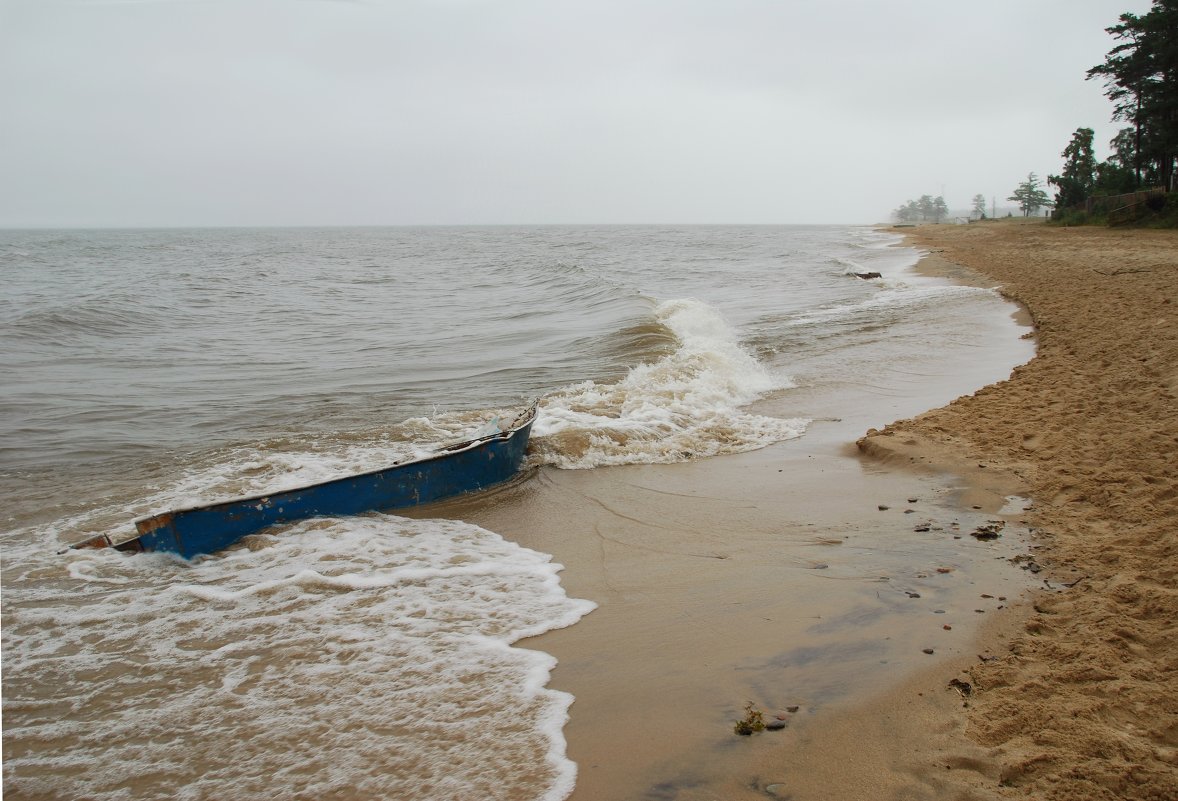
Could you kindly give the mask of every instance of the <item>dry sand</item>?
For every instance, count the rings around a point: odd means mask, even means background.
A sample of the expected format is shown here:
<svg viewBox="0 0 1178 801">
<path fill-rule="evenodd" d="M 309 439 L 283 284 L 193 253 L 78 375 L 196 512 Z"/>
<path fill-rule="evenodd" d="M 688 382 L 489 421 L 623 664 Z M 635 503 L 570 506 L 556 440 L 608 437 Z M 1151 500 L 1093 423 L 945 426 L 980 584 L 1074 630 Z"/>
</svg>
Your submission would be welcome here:
<svg viewBox="0 0 1178 801">
<path fill-rule="evenodd" d="M 879 459 L 944 468 L 1007 491 L 1020 487 L 1035 503 L 1027 516 L 1042 547 L 1036 554 L 1046 579 L 1015 628 L 988 635 L 1000 659 L 965 663 L 973 693 L 963 712 L 943 702 L 944 672 L 930 674 L 874 707 L 850 714 L 839 725 L 862 725 L 880 735 L 880 720 L 912 736 L 908 747 L 870 747 L 876 768 L 919 776 L 928 793 L 929 798 L 1178 799 L 1178 266 L 1178 232 L 1061 228 L 1018 220 L 906 229 L 911 243 L 933 253 L 929 266 L 965 265 L 996 282 L 1032 314 L 1039 343 L 1038 356 L 1003 382 L 862 438 L 860 450 Z M 929 720 L 941 741 L 928 743 Z M 888 798 L 887 791 L 856 797 Z M 945 776 L 931 781 L 939 765 Z"/>
</svg>

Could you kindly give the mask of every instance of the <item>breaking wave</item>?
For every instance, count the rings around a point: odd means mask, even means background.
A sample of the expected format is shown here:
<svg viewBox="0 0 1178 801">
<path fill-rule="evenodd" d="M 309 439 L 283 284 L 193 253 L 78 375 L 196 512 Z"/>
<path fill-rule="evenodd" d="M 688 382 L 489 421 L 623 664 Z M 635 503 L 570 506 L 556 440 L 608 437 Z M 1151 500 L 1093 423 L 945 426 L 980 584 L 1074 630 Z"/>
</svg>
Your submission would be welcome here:
<svg viewBox="0 0 1178 801">
<path fill-rule="evenodd" d="M 654 317 L 673 335 L 678 347 L 656 360 L 633 367 L 623 379 L 613 382 L 587 381 L 569 386 L 544 397 L 533 435 L 533 451 L 541 462 L 568 469 L 632 463 L 666 463 L 751 450 L 802 435 L 809 421 L 802 419 L 779 419 L 746 413 L 741 409 L 767 392 L 793 386 L 788 377 L 772 374 L 740 345 L 736 332 L 714 308 L 696 299 L 674 299 L 658 304 Z"/>
</svg>

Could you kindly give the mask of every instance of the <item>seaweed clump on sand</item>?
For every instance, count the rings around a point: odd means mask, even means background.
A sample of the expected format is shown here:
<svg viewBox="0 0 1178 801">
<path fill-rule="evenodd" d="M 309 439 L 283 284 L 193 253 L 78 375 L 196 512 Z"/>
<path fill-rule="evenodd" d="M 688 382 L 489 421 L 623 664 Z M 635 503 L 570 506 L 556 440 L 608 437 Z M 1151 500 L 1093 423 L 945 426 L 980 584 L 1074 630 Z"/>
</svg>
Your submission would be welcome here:
<svg viewBox="0 0 1178 801">
<path fill-rule="evenodd" d="M 748 702 L 745 707 L 745 717 L 735 722 L 734 731 L 737 735 L 748 736 L 756 732 L 762 731 L 766 728 L 763 717 L 763 713 L 751 702 Z"/>
</svg>

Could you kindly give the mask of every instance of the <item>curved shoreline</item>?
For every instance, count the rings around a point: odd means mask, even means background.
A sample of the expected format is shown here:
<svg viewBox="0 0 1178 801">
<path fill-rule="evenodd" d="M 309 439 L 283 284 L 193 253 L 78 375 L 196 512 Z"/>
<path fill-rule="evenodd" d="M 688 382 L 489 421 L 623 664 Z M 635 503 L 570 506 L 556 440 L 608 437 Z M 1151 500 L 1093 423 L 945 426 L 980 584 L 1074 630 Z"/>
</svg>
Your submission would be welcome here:
<svg viewBox="0 0 1178 801">
<path fill-rule="evenodd" d="M 958 771 L 941 744 L 915 744 L 925 757 L 909 767 L 927 778 L 939 769 L 937 798 L 1178 799 L 1178 649 L 1173 622 L 1178 618 L 1178 325 L 1178 233 L 1054 227 L 1021 221 L 904 229 L 908 242 L 1001 283 L 1001 292 L 1030 311 L 1040 345 L 1037 358 L 1013 371 L 1010 379 L 926 413 L 868 433 L 858 444 L 869 456 L 946 470 L 1002 491 L 1024 486 L 1035 504 L 1026 514 L 1036 533 L 1047 580 L 1005 634 L 991 631 L 981 640 L 1005 655 L 967 666 L 972 692 L 964 716 L 941 704 L 940 731 L 960 730 Z M 944 669 L 927 677 L 926 694 L 943 693 Z"/>
<path fill-rule="evenodd" d="M 973 656 L 975 633 L 1035 579 L 1007 562 L 1027 552 L 1021 531 L 987 544 L 965 536 L 1006 505 L 1003 495 L 987 498 L 981 509 L 960 508 L 960 480 L 876 465 L 856 452 L 853 441 L 871 426 L 921 412 L 1008 376 L 1012 367 L 1033 356 L 1011 304 L 983 292 L 985 303 L 966 303 L 927 331 L 935 346 L 863 362 L 868 372 L 847 374 L 846 381 L 806 385 L 759 400 L 752 410 L 774 417 L 823 417 L 801 438 L 751 452 L 667 465 L 627 465 L 584 471 L 543 468 L 525 488 L 477 511 L 457 504 L 452 512 L 565 564 L 560 582 L 570 596 L 594 600 L 599 608 L 575 626 L 519 644 L 557 657 L 551 685 L 576 697 L 565 732 L 568 756 L 579 765 L 573 800 L 655 797 L 687 801 L 776 797 L 786 791 L 796 799 L 876 798 L 881 774 L 869 770 L 854 792 L 832 792 L 865 750 L 863 721 L 852 717 L 839 741 L 799 759 L 797 751 L 882 693 L 893 700 L 905 697 L 898 689 L 933 666 Z M 748 700 L 788 727 L 745 740 L 733 735 L 733 721 Z M 868 736 L 871 748 L 898 741 L 891 730 Z M 897 774 L 886 779 L 907 793 L 908 777 Z"/>
</svg>

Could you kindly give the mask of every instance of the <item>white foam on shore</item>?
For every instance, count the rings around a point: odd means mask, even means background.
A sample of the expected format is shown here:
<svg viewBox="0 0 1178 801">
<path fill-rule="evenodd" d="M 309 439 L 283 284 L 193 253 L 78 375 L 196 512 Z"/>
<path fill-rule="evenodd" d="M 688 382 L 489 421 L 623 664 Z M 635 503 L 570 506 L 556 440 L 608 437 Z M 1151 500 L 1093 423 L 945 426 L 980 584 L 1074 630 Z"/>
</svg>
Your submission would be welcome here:
<svg viewBox="0 0 1178 801">
<path fill-rule="evenodd" d="M 566 468 L 588 468 L 603 465 L 637 463 L 666 463 L 750 450 L 802 435 L 809 421 L 800 419 L 780 419 L 748 414 L 740 409 L 767 392 L 793 386 L 787 377 L 774 375 L 740 345 L 736 332 L 713 307 L 692 298 L 661 302 L 654 311 L 658 321 L 672 332 L 678 343 L 676 351 L 651 363 L 638 365 L 616 383 L 582 382 L 545 396 L 533 433 L 533 448 L 543 462 Z"/>
<path fill-rule="evenodd" d="M 231 794 L 234 798 L 321 797 L 424 799 L 469 797 L 561 799 L 571 793 L 577 768 L 565 755 L 562 730 L 572 697 L 545 687 L 555 660 L 547 654 L 511 647 L 516 640 L 573 624 L 594 606 L 565 596 L 550 557 L 516 545 L 487 530 L 461 522 L 373 515 L 336 520 L 315 520 L 245 539 L 245 546 L 189 562 L 161 554 L 126 555 L 113 551 L 70 551 L 60 581 L 40 583 L 36 600 L 21 597 L 24 580 L 5 588 L 13 610 L 4 628 L 6 707 L 12 711 L 5 734 L 13 742 L 52 742 L 54 747 L 5 753 L 5 787 L 35 797 L 126 798 L 132 786 L 136 797 L 209 798 Z M 30 570 L 41 573 L 54 567 L 30 558 Z M 22 690 L 52 686 L 53 693 Z"/>
<path fill-rule="evenodd" d="M 886 321 L 885 315 L 899 313 L 907 314 L 924 306 L 977 298 L 981 296 L 1000 297 L 994 290 L 974 287 L 931 283 L 923 284 L 920 279 L 907 276 L 903 279 L 886 276 L 875 280 L 880 289 L 870 297 L 861 301 L 840 303 L 798 314 L 789 323 L 796 326 L 842 319 L 851 320 L 858 318 L 877 326 Z"/>
</svg>

